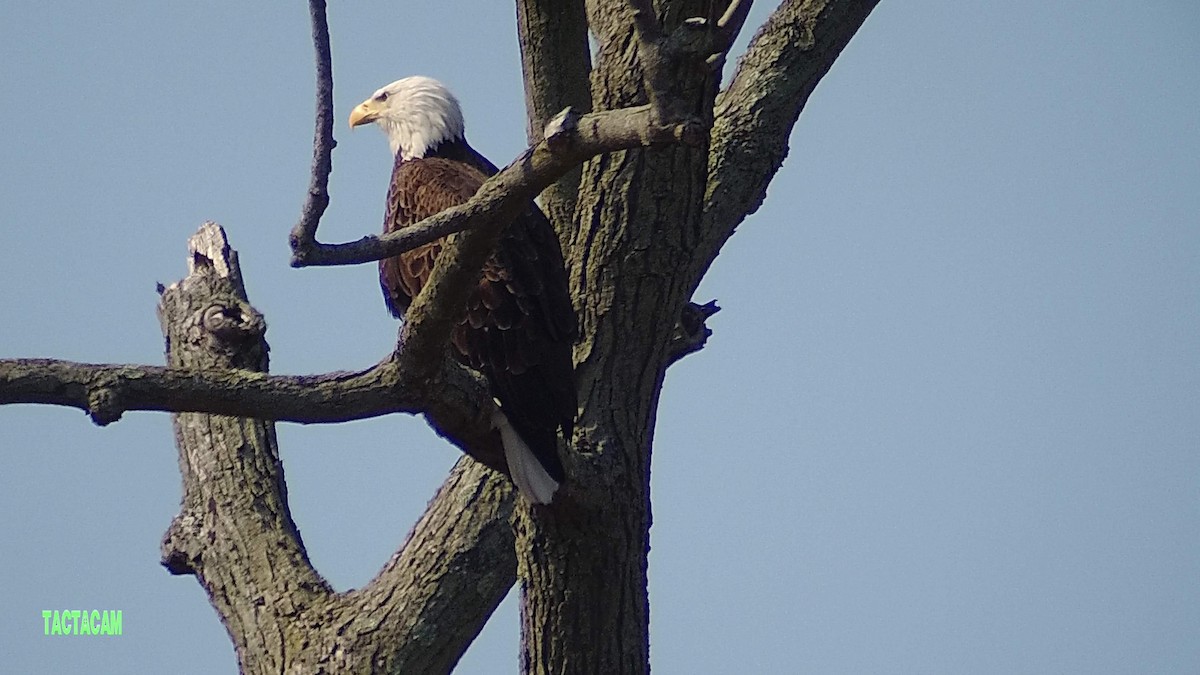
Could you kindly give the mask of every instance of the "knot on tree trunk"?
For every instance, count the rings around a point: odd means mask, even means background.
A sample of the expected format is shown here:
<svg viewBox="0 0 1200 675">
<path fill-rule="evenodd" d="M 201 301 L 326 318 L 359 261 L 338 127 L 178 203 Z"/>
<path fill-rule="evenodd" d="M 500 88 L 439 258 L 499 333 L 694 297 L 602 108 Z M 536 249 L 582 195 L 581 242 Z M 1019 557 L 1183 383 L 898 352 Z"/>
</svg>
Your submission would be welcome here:
<svg viewBox="0 0 1200 675">
<path fill-rule="evenodd" d="M 264 340 L 266 325 L 264 317 L 248 303 L 232 295 L 219 294 L 208 304 L 193 313 L 186 322 L 184 330 L 186 341 L 195 347 L 224 362 L 222 366 L 253 370 L 265 370 L 266 344 Z"/>
<path fill-rule="evenodd" d="M 96 425 L 103 426 L 119 420 L 124 411 L 118 391 L 119 381 L 116 376 L 100 377 L 88 390 L 87 404 L 89 416 Z"/>
<path fill-rule="evenodd" d="M 248 341 L 261 339 L 265 334 L 266 326 L 264 317 L 246 303 L 235 300 L 229 303 L 219 303 L 210 305 L 200 312 L 199 321 L 202 328 L 218 340 L 235 347 L 243 345 Z"/>
<path fill-rule="evenodd" d="M 198 518 L 190 514 L 180 514 L 173 519 L 162 541 L 160 564 L 172 575 L 194 575 L 202 558 L 201 534 L 203 529 Z"/>
</svg>

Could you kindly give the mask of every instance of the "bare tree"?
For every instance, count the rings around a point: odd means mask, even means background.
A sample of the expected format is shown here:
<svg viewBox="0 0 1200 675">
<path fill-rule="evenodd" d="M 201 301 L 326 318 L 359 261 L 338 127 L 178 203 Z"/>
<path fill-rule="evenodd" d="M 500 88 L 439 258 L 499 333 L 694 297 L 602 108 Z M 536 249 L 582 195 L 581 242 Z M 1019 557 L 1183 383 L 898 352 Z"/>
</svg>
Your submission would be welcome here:
<svg viewBox="0 0 1200 675">
<path fill-rule="evenodd" d="M 173 411 L 184 489 L 183 506 L 164 537 L 162 562 L 172 573 L 194 575 L 208 594 L 235 645 L 242 672 L 449 672 L 511 586 L 521 580 L 522 670 L 529 673 L 623 673 L 649 670 L 647 568 L 650 523 L 649 466 L 656 407 L 667 367 L 704 345 L 713 306 L 690 303 L 695 288 L 735 227 L 756 210 L 787 152 L 789 134 L 810 94 L 876 4 L 875 0 L 784 0 L 756 34 L 726 87 L 720 84 L 721 66 L 748 13 L 750 1 L 648 0 L 516 0 L 531 146 L 466 203 L 400 232 L 342 244 L 322 244 L 315 237 L 325 207 L 332 148 L 332 80 L 324 1 L 311 0 L 319 99 L 312 182 L 300 221 L 290 235 L 294 266 L 355 264 L 374 261 L 454 233 L 427 286 L 411 305 L 399 349 L 368 371 L 303 377 L 268 375 L 263 318 L 249 305 L 236 256 L 220 227 L 207 223 L 189 243 L 192 267 L 184 280 L 161 290 L 160 317 L 168 346 L 166 367 L 88 364 L 24 359 L 0 361 L 0 403 L 41 403 L 81 407 L 100 425 L 115 421 L 127 410 Z M 564 459 L 570 480 L 553 505 L 533 508 L 515 498 L 489 443 L 491 400 L 480 377 L 444 357 L 444 345 L 465 293 L 506 223 L 539 192 L 563 245 L 582 334 L 575 350 L 580 396 L 579 422 Z M 312 566 L 289 511 L 273 422 L 336 422 L 396 412 L 420 414 L 468 455 L 457 464 L 405 541 L 381 572 L 362 589 L 336 594 Z M 600 49 L 592 62 L 589 30 Z"/>
</svg>

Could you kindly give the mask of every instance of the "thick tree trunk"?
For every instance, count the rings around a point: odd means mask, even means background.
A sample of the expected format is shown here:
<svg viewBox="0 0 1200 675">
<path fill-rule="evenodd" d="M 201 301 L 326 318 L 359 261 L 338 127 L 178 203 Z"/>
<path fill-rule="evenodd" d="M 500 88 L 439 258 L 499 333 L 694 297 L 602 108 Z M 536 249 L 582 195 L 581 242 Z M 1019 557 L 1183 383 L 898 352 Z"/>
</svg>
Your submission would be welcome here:
<svg viewBox="0 0 1200 675">
<path fill-rule="evenodd" d="M 578 297 L 583 339 L 576 350 L 581 410 L 568 471 L 573 480 L 563 502 L 548 509 L 518 509 L 517 543 L 522 596 L 523 669 L 531 673 L 635 673 L 649 670 L 647 563 L 651 517 L 649 487 L 650 452 L 655 414 L 666 364 L 667 347 L 680 309 L 688 300 L 689 234 L 701 218 L 707 160 L 706 147 L 618 151 L 587 163 L 582 173 L 575 228 L 565 248 L 574 298 Z M 590 23 L 602 46 L 593 76 L 593 100 L 599 110 L 646 103 L 628 6 L 623 2 L 589 3 Z M 706 89 L 706 73 L 679 73 L 699 112 Z"/>
</svg>

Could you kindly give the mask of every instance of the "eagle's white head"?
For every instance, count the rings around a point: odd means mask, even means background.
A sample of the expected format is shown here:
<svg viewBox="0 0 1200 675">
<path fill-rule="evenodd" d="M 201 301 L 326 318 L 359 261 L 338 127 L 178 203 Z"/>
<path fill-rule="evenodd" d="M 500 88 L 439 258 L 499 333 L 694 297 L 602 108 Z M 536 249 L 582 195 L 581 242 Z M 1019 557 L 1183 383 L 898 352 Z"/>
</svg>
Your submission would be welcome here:
<svg viewBox="0 0 1200 675">
<path fill-rule="evenodd" d="M 458 101 L 442 83 L 426 76 L 412 76 L 395 81 L 377 90 L 371 97 L 354 108 L 349 121 L 351 128 L 364 124 L 375 123 L 382 129 L 388 139 L 392 152 L 407 160 L 421 157 L 442 142 L 464 139 L 464 121 Z"/>
</svg>

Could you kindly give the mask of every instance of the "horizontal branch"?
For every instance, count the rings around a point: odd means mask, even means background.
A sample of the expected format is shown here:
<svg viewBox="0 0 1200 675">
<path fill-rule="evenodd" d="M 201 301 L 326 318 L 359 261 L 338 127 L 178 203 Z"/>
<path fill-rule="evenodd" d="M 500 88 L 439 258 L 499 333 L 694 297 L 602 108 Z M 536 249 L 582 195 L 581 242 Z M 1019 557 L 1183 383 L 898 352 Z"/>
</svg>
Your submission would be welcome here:
<svg viewBox="0 0 1200 675">
<path fill-rule="evenodd" d="M 404 373 L 393 358 L 364 371 L 301 376 L 272 375 L 248 370 L 190 369 L 143 365 L 81 363 L 50 359 L 0 359 L 0 404 L 43 404 L 73 407 L 87 412 L 95 423 L 103 426 L 116 421 L 127 411 L 195 412 L 307 424 L 344 422 L 396 413 L 424 414 L 436 430 L 470 456 L 501 473 L 506 471 L 501 449 L 490 440 L 493 432 L 489 420 L 493 404 L 485 382 L 476 374 L 445 356 L 431 376 Z"/>
<path fill-rule="evenodd" d="M 198 412 L 303 423 L 343 422 L 398 412 L 418 412 L 422 398 L 402 388 L 398 370 L 390 360 L 368 370 L 355 373 L 341 372 L 310 376 L 281 376 L 246 370 L 190 370 L 159 366 L 78 363 L 51 359 L 0 360 L 0 404 L 29 403 L 75 407 L 88 413 L 96 424 L 105 425 L 117 421 L 125 411 Z"/>
<path fill-rule="evenodd" d="M 325 244 L 314 241 L 308 247 L 293 249 L 292 267 L 349 265 L 365 263 L 391 257 L 421 245 L 479 225 L 494 217 L 494 212 L 516 213 L 540 192 L 572 168 L 597 155 L 630 148 L 673 143 L 699 144 L 706 138 L 707 130 L 696 119 L 663 125 L 652 125 L 648 105 L 576 116 L 573 123 L 556 127 L 555 132 L 529 148 L 505 168 L 487 181 L 471 199 L 461 205 L 453 207 L 396 232 L 377 236 L 367 236 L 351 243 Z"/>
</svg>

